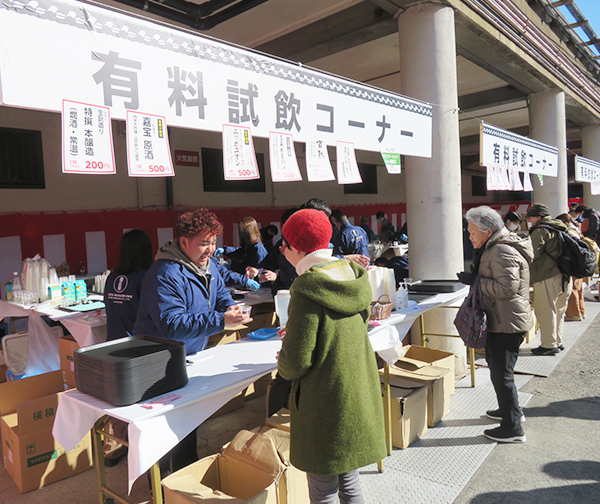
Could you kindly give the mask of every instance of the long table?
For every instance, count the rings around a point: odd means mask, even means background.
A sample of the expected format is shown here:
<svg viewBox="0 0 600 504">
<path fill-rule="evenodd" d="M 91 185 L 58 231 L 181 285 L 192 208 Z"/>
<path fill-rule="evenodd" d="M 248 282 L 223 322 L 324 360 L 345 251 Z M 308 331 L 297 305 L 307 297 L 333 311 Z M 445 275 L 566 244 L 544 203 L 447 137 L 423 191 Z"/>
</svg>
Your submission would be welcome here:
<svg viewBox="0 0 600 504">
<path fill-rule="evenodd" d="M 56 415 L 53 431 L 54 438 L 68 451 L 78 443 L 100 418 L 106 415 L 128 422 L 129 451 L 128 456 L 128 471 L 129 491 L 137 478 L 152 467 L 155 463 L 181 440 L 241 391 L 262 376 L 278 368 L 276 357 L 282 342 L 276 337 L 265 341 L 258 341 L 246 338 L 230 344 L 214 347 L 187 358 L 193 363 L 188 368 L 189 383 L 186 387 L 142 403 L 123 407 L 116 407 L 77 390 L 72 390 L 63 394 Z M 457 292 L 432 296 L 406 312 L 397 312 L 370 331 L 369 336 L 373 349 L 388 363 L 394 363 L 402 354 L 402 340 L 414 322 L 427 311 L 439 306 L 462 302 L 469 289 L 463 289 Z"/>
</svg>

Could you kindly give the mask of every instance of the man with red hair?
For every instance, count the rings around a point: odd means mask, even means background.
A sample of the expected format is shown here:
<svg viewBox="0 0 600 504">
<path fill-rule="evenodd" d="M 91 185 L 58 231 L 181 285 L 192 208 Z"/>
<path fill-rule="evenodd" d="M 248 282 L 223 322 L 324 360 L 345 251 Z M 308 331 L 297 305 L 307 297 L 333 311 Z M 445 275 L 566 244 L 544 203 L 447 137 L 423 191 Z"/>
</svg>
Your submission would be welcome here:
<svg viewBox="0 0 600 504">
<path fill-rule="evenodd" d="M 177 238 L 162 246 L 155 257 L 156 261 L 148 271 L 144 279 L 137 319 L 134 328 L 134 334 L 169 338 L 184 342 L 186 346 L 186 353 L 191 354 L 205 349 L 209 336 L 219 333 L 226 327 L 233 327 L 249 321 L 233 300 L 215 264 L 210 258 L 215 251 L 217 237 L 224 229 L 215 214 L 203 208 L 181 214 L 177 222 Z"/>
</svg>

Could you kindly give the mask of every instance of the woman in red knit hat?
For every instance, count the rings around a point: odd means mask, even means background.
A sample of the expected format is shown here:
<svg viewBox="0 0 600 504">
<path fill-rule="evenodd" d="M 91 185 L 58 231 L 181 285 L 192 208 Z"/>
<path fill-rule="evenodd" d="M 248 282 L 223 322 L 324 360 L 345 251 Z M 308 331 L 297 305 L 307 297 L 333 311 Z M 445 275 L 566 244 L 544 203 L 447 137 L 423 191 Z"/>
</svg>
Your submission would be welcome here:
<svg viewBox="0 0 600 504">
<path fill-rule="evenodd" d="M 372 294 L 365 269 L 351 261 L 333 258 L 329 243 L 332 225 L 322 211 L 305 209 L 292 214 L 282 229 L 282 252 L 300 276 L 292 284 L 286 332 L 278 362 L 278 370 L 282 378 L 293 381 L 290 396 L 291 428 L 290 462 L 308 475 L 311 504 L 334 502 L 338 494 L 342 504 L 364 504 L 357 469 L 386 457 L 383 411 L 378 372 L 375 357 L 367 335 L 367 325 Z"/>
</svg>

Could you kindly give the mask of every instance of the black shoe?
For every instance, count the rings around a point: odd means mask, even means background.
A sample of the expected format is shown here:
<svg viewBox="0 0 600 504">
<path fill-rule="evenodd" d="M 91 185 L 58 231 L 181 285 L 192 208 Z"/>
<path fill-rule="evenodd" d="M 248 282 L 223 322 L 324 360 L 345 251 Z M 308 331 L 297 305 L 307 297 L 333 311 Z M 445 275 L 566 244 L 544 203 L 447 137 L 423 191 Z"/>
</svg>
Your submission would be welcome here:
<svg viewBox="0 0 600 504">
<path fill-rule="evenodd" d="M 120 456 L 116 458 L 108 458 L 104 460 L 104 466 L 109 468 L 112 467 L 116 466 L 119 462 L 121 460 L 122 456 Z"/>
<path fill-rule="evenodd" d="M 487 410 L 486 412 L 486 416 L 491 419 L 497 421 L 502 421 L 502 419 L 499 408 L 495 410 Z M 522 423 L 526 421 L 526 416 L 522 413 L 520 421 Z"/>
<path fill-rule="evenodd" d="M 560 344 L 559 346 L 558 344 L 558 348 L 561 352 L 562 351 L 565 349 L 564 345 Z"/>
<path fill-rule="evenodd" d="M 545 348 L 541 346 L 531 350 L 531 353 L 535 355 L 555 355 L 559 353 L 561 349 L 557 348 Z"/>
<path fill-rule="evenodd" d="M 497 427 L 497 428 L 485 430 L 483 435 L 490 439 L 500 443 L 523 443 L 527 440 L 525 435 L 523 431 L 517 431 L 501 427 Z"/>
</svg>

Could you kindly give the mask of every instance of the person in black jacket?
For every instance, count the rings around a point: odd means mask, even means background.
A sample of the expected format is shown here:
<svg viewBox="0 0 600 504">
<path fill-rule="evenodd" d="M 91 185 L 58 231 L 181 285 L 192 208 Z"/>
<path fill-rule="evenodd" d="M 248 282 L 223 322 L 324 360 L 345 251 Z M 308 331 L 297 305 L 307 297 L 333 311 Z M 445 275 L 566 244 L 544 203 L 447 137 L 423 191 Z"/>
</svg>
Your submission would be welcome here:
<svg viewBox="0 0 600 504">
<path fill-rule="evenodd" d="M 580 205 L 576 210 L 579 214 L 580 210 L 582 213 L 582 218 L 588 222 L 587 230 L 583 231 L 583 236 L 588 237 L 594 240 L 598 243 L 598 240 L 600 232 L 600 220 L 599 216 L 598 211 L 593 208 L 589 208 L 584 205 Z"/>
</svg>

